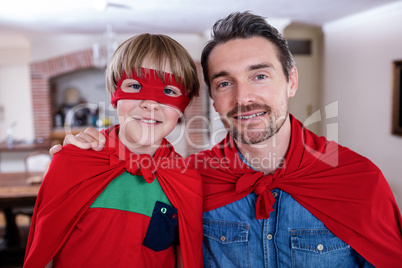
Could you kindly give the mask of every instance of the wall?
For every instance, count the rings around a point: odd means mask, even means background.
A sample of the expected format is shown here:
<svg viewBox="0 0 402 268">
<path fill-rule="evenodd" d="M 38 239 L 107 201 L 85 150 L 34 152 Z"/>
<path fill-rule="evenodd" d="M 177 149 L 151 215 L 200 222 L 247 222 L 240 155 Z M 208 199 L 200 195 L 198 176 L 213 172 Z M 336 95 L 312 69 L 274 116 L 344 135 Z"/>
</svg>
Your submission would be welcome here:
<svg viewBox="0 0 402 268">
<path fill-rule="evenodd" d="M 320 93 L 322 89 L 322 68 L 323 36 L 321 27 L 304 25 L 292 24 L 285 29 L 284 33 L 284 37 L 288 40 L 292 39 L 297 40 L 311 40 L 311 55 L 293 55 L 298 70 L 299 80 L 298 89 L 295 96 L 289 99 L 289 112 L 306 125 L 307 128 L 317 134 L 319 134 L 319 124 L 312 115 L 324 108 L 320 104 Z"/>
<path fill-rule="evenodd" d="M 102 42 L 102 35 L 90 35 L 68 34 L 57 34 L 47 35 L 41 34 L 29 35 L 28 33 L 27 37 L 32 47 L 32 62 L 44 61 L 61 55 L 70 54 L 75 52 L 92 48 L 94 42 Z M 196 34 L 166 34 L 168 35 L 176 40 L 186 48 L 194 59 L 194 60 L 200 61 L 201 52 L 206 39 L 202 35 Z M 118 44 L 119 44 L 130 37 L 136 35 L 136 33 L 131 34 L 120 34 L 115 37 Z"/>
<path fill-rule="evenodd" d="M 33 139 L 32 109 L 29 71 L 28 64 L 30 60 L 30 44 L 28 39 L 21 35 L 13 34 L 0 34 L 0 141 L 5 140 L 7 133 L 7 129 L 13 122 L 17 122 L 14 128 L 14 136 L 18 139 Z"/>
<path fill-rule="evenodd" d="M 371 159 L 383 172 L 389 183 L 396 197 L 400 208 L 402 207 L 402 138 L 391 134 L 392 77 L 391 68 L 393 60 L 402 60 L 402 2 L 389 5 L 324 25 L 325 59 L 325 85 L 322 100 L 323 104 L 338 101 L 339 109 L 339 114 L 336 119 L 338 126 L 340 143 Z M 325 125 L 321 126 L 325 132 Z"/>
</svg>

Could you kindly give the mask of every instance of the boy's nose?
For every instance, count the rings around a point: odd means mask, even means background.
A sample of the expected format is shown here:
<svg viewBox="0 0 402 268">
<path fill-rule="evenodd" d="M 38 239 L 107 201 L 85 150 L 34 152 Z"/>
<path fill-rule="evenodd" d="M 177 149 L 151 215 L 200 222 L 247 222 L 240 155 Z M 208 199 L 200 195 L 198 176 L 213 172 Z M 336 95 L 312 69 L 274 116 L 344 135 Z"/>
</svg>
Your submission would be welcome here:
<svg viewBox="0 0 402 268">
<path fill-rule="evenodd" d="M 159 103 L 153 100 L 142 100 L 140 104 L 140 107 L 144 109 L 155 110 L 159 109 L 159 105 L 160 105 Z"/>
</svg>

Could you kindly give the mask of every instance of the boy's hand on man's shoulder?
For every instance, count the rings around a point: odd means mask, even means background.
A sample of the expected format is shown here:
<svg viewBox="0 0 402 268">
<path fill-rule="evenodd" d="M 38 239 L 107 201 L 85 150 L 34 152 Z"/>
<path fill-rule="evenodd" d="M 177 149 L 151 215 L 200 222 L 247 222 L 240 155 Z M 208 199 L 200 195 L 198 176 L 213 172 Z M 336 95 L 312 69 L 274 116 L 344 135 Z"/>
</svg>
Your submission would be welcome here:
<svg viewBox="0 0 402 268">
<path fill-rule="evenodd" d="M 75 135 L 70 134 L 66 135 L 63 142 L 63 146 L 69 144 L 76 146 L 81 149 L 92 149 L 95 151 L 101 151 L 104 147 L 106 140 L 105 136 L 95 129 L 90 127 L 83 132 L 81 132 Z M 56 145 L 49 149 L 50 156 L 51 154 L 52 158 L 54 154 L 62 150 L 62 145 Z"/>
</svg>

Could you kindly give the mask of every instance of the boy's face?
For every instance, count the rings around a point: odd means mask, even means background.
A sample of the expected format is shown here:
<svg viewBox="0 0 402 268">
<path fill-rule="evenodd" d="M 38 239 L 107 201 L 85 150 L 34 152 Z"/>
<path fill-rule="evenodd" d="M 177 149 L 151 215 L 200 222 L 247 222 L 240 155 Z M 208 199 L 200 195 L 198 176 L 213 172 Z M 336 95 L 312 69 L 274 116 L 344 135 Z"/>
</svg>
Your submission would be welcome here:
<svg viewBox="0 0 402 268">
<path fill-rule="evenodd" d="M 141 147 L 154 145 L 159 146 L 164 138 L 173 130 L 182 114 L 179 110 L 171 106 L 152 100 L 121 99 L 117 101 L 117 110 L 120 126 L 119 138 L 129 149 L 133 149 Z M 135 94 L 143 90 L 147 90 L 147 88 L 143 88 L 142 82 L 135 79 L 128 78 L 123 80 L 120 87 L 123 92 Z M 177 98 L 183 94 L 178 87 L 171 85 L 168 82 L 164 87 L 160 89 L 164 95 L 170 98 Z M 170 73 L 170 69 L 164 69 L 164 73 Z M 152 68 L 152 66 L 143 66 L 143 68 Z"/>
</svg>

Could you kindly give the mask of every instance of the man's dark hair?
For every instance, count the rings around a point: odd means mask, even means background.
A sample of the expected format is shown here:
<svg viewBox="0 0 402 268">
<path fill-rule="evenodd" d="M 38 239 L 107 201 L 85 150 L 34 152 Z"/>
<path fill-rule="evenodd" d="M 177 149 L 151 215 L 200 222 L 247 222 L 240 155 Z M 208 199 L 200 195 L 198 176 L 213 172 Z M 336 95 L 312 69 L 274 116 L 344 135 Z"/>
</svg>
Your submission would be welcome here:
<svg viewBox="0 0 402 268">
<path fill-rule="evenodd" d="M 218 20 L 214 25 L 212 29 L 212 39 L 207 43 L 202 52 L 201 58 L 201 62 L 203 70 L 204 80 L 208 87 L 209 93 L 211 96 L 210 83 L 208 76 L 208 58 L 212 50 L 216 45 L 223 44 L 231 40 L 238 39 L 245 39 L 255 37 L 261 37 L 265 38 L 269 41 L 276 47 L 279 60 L 281 62 L 284 73 L 289 82 L 289 79 L 291 68 L 295 66 L 295 63 L 286 41 L 278 31 L 278 30 L 266 22 L 265 18 L 251 13 L 247 11 L 245 12 L 236 12 L 231 14 L 225 18 Z"/>
</svg>

